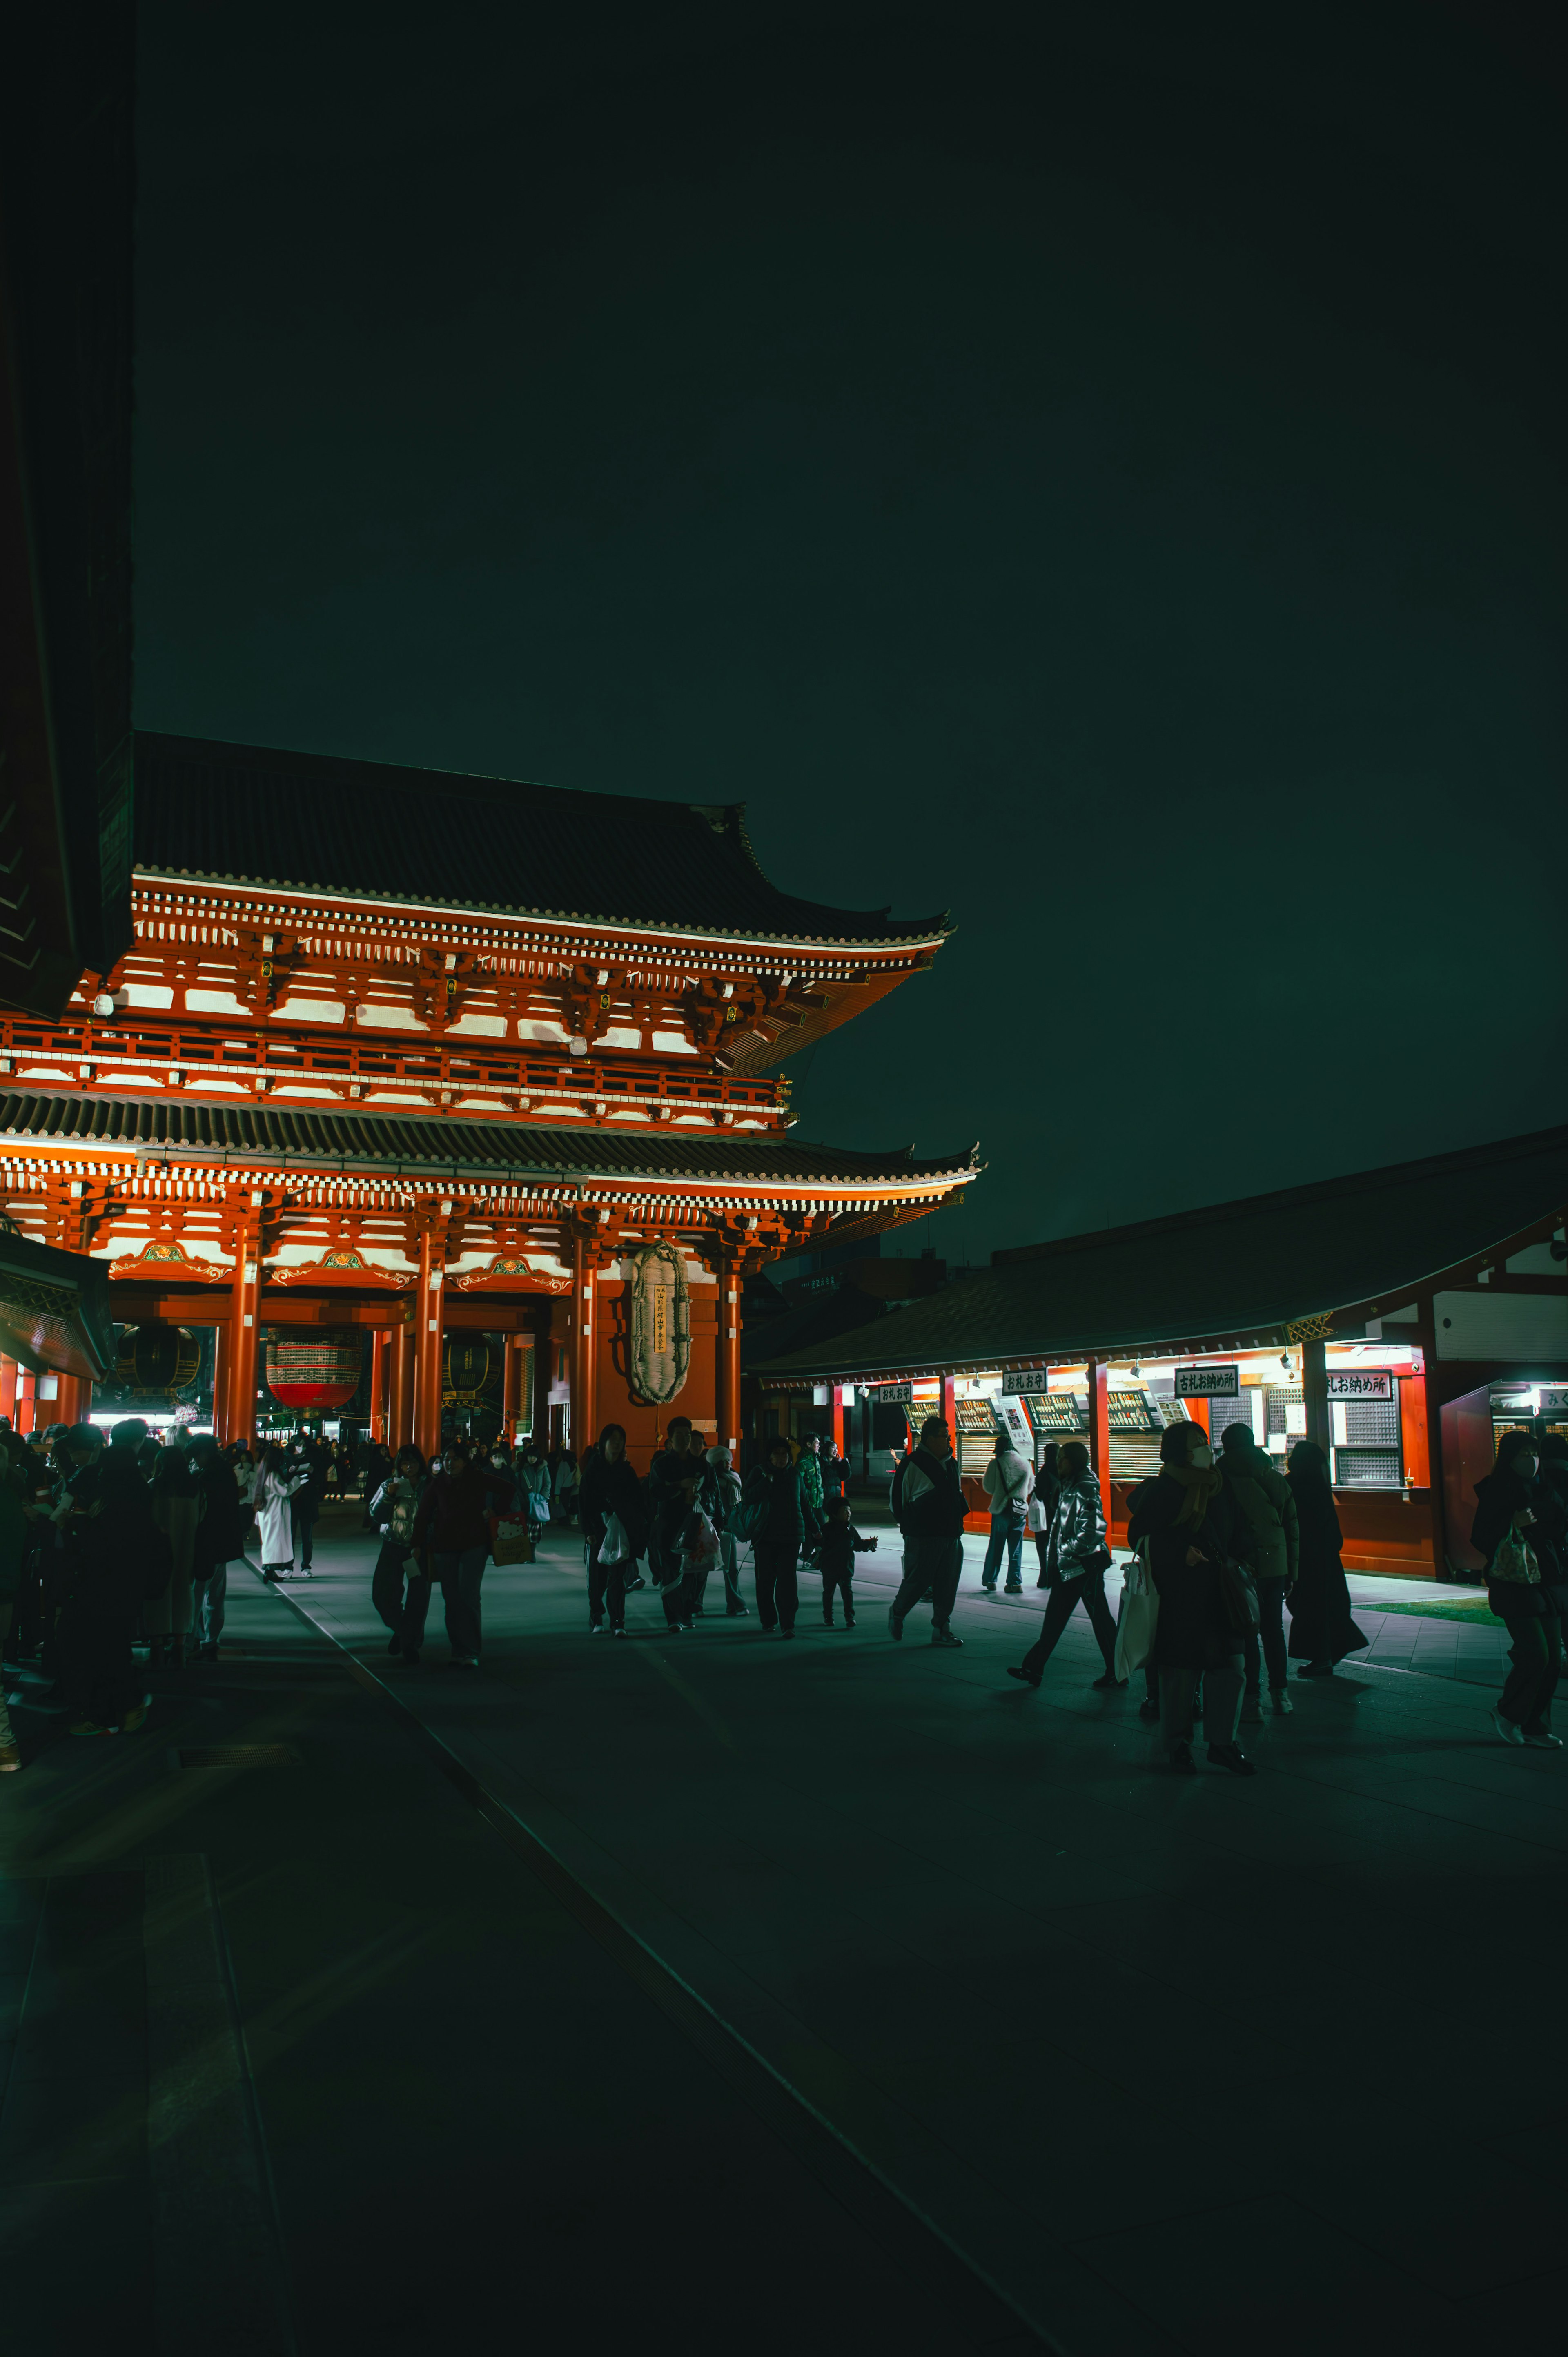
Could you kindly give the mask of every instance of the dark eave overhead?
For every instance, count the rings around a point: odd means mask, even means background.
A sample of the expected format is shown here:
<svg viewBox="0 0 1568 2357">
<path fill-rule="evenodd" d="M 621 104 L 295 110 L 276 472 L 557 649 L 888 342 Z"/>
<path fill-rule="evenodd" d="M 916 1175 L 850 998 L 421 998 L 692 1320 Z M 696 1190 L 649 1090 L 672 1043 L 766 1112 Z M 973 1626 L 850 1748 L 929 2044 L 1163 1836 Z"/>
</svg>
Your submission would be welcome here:
<svg viewBox="0 0 1568 2357">
<path fill-rule="evenodd" d="M 1562 1213 L 1568 1198 L 1568 1128 L 1557 1128 L 1475 1148 L 996 1254 L 990 1268 L 951 1282 L 940 1293 L 820 1349 L 768 1358 L 760 1372 L 792 1376 L 855 1375 L 901 1367 L 962 1368 L 1133 1350 L 1266 1333 L 1290 1322 L 1373 1301 L 1392 1315 L 1427 1281 Z"/>
<path fill-rule="evenodd" d="M 940 941 L 948 918 L 894 920 L 886 909 L 853 912 L 797 899 L 773 887 L 756 862 L 746 831 L 743 804 L 709 805 L 585 792 L 499 779 L 137 732 L 134 862 L 138 873 L 333 894 L 403 905 L 440 907 L 789 944 L 898 948 Z"/>
<path fill-rule="evenodd" d="M 652 1134 L 637 1128 L 552 1129 L 522 1124 L 486 1124 L 298 1110 L 15 1093 L 0 1099 L 0 1140 L 57 1141 L 181 1158 L 220 1157 L 250 1165 L 424 1176 L 428 1182 L 467 1177 L 553 1186 L 573 1181 L 655 1179 L 834 1188 L 908 1179 L 912 1194 L 970 1172 L 975 1166 L 972 1150 L 932 1160 L 917 1160 L 908 1148 L 879 1153 L 782 1140 L 776 1135 Z"/>
</svg>

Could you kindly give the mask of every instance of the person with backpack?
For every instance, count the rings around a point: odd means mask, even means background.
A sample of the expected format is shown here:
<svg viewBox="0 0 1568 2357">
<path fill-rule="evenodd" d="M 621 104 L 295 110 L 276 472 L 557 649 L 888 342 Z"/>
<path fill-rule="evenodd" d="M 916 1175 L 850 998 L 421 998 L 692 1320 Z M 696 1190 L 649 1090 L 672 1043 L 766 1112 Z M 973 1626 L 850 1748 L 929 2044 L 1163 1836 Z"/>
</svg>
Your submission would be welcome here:
<svg viewBox="0 0 1568 2357">
<path fill-rule="evenodd" d="M 1019 1665 L 1008 1667 L 1010 1677 L 1037 1689 L 1045 1668 L 1078 1604 L 1083 1604 L 1103 1658 L 1103 1675 L 1092 1682 L 1098 1691 L 1116 1690 L 1126 1683 L 1115 1672 L 1116 1624 L 1104 1596 L 1104 1577 L 1112 1562 L 1101 1485 L 1083 1443 L 1070 1440 L 1059 1447 L 1058 1499 L 1047 1546 L 1050 1591 L 1040 1635 Z"/>
<path fill-rule="evenodd" d="M 734 1470 L 731 1450 L 716 1444 L 704 1452 L 712 1478 L 709 1511 L 719 1537 L 721 1564 L 725 1584 L 726 1617 L 747 1617 L 749 1610 L 741 1597 L 738 1581 L 738 1538 L 732 1525 L 742 1496 L 742 1484 Z M 697 1610 L 703 1610 L 703 1596 L 699 1592 Z"/>
<path fill-rule="evenodd" d="M 204 1435 L 194 1440 L 189 1458 L 199 1490 L 201 1510 L 195 1528 L 192 1567 L 192 1659 L 212 1663 L 218 1659 L 220 1636 L 224 1623 L 228 1562 L 242 1557 L 252 1515 L 232 1469 L 211 1435 Z"/>
<path fill-rule="evenodd" d="M 1292 1489 L 1256 1442 L 1250 1424 L 1237 1421 L 1224 1426 L 1221 1436 L 1221 1471 L 1251 1538 L 1249 1557 L 1259 1596 L 1262 1649 L 1274 1716 L 1290 1715 L 1293 1706 L 1288 1689 L 1288 1659 L 1283 1617 L 1283 1603 L 1298 1575 L 1300 1549 L 1298 1512 Z M 1244 1639 L 1245 1692 L 1241 1718 L 1245 1724 L 1262 1724 L 1260 1631 L 1249 1631 Z"/>
<path fill-rule="evenodd" d="M 1208 1760 L 1240 1777 L 1257 1772 L 1236 1740 L 1243 1687 L 1243 1635 L 1237 1624 L 1235 1596 L 1250 1541 L 1249 1529 L 1214 1460 L 1208 1433 L 1197 1423 L 1184 1421 L 1166 1426 L 1160 1439 L 1161 1474 L 1142 1483 L 1129 1501 L 1128 1541 L 1138 1549 L 1147 1541 L 1147 1559 L 1160 1605 L 1154 1648 L 1162 1727 L 1173 1772 L 1196 1773 L 1192 1751 L 1195 1696 L 1201 1680 Z"/>
<path fill-rule="evenodd" d="M 779 1434 L 769 1442 L 766 1463 L 754 1468 L 744 1486 L 742 1504 L 737 1516 L 737 1534 L 751 1537 L 754 1553 L 754 1579 L 758 1612 L 765 1631 L 792 1640 L 799 1602 L 797 1566 L 806 1530 L 800 1494 L 800 1472 L 787 1437 Z"/>
<path fill-rule="evenodd" d="M 587 1577 L 590 1634 L 600 1633 L 607 1623 L 612 1637 L 625 1637 L 625 1598 L 645 1540 L 645 1512 L 642 1486 L 626 1455 L 627 1435 L 622 1426 L 611 1423 L 602 1428 L 597 1444 L 584 1458 L 578 1503 Z"/>
<path fill-rule="evenodd" d="M 720 1555 L 715 1528 L 702 1501 L 707 1478 L 705 1460 L 693 1453 L 676 1490 L 683 1508 L 681 1522 L 660 1549 L 666 1572 L 660 1586 L 668 1631 L 689 1631 L 698 1609 L 698 1597 Z"/>
<path fill-rule="evenodd" d="M 305 1477 L 292 1493 L 292 1508 L 295 1535 L 298 1540 L 300 1569 L 303 1575 L 309 1577 L 312 1571 L 315 1526 L 325 1501 L 328 1451 L 317 1434 L 308 1433 L 294 1445 L 294 1462 Z"/>
<path fill-rule="evenodd" d="M 876 1536 L 865 1537 L 853 1523 L 848 1499 L 841 1491 L 829 1500 L 818 1553 L 822 1577 L 822 1607 L 824 1626 L 834 1627 L 833 1604 L 835 1594 L 843 1600 L 844 1627 L 855 1626 L 852 1582 L 855 1553 L 877 1550 Z"/>
<path fill-rule="evenodd" d="M 983 1485 L 991 1502 L 991 1529 L 982 1576 L 982 1588 L 993 1593 L 1005 1549 L 1007 1567 L 1004 1593 L 1022 1594 L 1022 1556 L 1026 1508 L 1034 1484 L 1028 1461 L 1014 1448 L 1006 1432 L 997 1431 L 993 1458 L 984 1470 Z"/>
<path fill-rule="evenodd" d="M 405 1626 L 404 1578 L 406 1574 L 411 1593 L 415 1580 L 424 1577 L 422 1564 L 415 1555 L 413 1532 L 418 1507 L 425 1487 L 426 1465 L 422 1452 L 410 1443 L 400 1449 L 391 1469 L 369 1502 L 371 1525 L 381 1533 L 381 1544 L 372 1573 L 371 1598 L 373 1608 L 392 1634 L 387 1652 L 417 1659 L 417 1641 L 410 1656 Z M 428 1579 L 423 1602 L 428 1603 Z M 423 1631 L 424 1611 L 420 1611 L 419 1625 Z"/>
<path fill-rule="evenodd" d="M 1509 1745 L 1545 1749 L 1562 1748 L 1551 1728 L 1551 1705 L 1563 1664 L 1563 1620 L 1568 1612 L 1568 1512 L 1555 1484 L 1541 1480 L 1540 1445 L 1530 1431 L 1512 1428 L 1499 1436 L 1494 1469 L 1474 1485 L 1477 1504 L 1471 1544 L 1485 1556 L 1488 1607 L 1509 1630 L 1512 1667 L 1490 1718 L 1498 1737 Z"/>
<path fill-rule="evenodd" d="M 957 1650 L 963 1643 L 950 1625 L 962 1565 L 962 1535 L 966 1509 L 951 1436 L 943 1418 L 934 1415 L 925 1418 L 918 1445 L 895 1469 L 891 1494 L 892 1510 L 904 1539 L 904 1566 L 900 1587 L 888 1610 L 888 1635 L 900 1641 L 907 1614 L 929 1590 L 933 1615 L 932 1645 Z"/>
</svg>

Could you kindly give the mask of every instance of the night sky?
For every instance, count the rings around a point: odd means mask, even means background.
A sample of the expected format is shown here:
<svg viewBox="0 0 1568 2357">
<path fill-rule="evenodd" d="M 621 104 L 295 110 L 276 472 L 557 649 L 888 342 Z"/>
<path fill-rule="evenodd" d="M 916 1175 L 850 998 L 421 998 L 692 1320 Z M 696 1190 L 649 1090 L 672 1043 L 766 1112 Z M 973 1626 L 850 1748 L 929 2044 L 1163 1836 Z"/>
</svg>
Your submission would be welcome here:
<svg viewBox="0 0 1568 2357">
<path fill-rule="evenodd" d="M 246 12 L 142 5 L 137 719 L 144 726 L 701 802 L 746 800 L 757 855 L 785 888 L 847 905 L 952 910 L 959 931 L 933 970 L 795 1065 L 799 1135 L 937 1151 L 981 1139 L 988 1176 L 929 1238 L 950 1257 L 1464 1145 L 1564 1120 L 1563 126 L 1550 60 L 1507 7 L 1204 8 L 777 5 L 630 11 L 285 4 Z"/>
</svg>

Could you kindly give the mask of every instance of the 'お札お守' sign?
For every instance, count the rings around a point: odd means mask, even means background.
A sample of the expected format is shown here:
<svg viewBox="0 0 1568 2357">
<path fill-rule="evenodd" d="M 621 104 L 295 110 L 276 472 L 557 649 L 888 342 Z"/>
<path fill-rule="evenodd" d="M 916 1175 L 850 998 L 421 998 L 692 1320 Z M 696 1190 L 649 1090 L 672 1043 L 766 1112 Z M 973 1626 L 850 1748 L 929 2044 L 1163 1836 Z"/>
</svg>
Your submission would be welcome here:
<svg viewBox="0 0 1568 2357">
<path fill-rule="evenodd" d="M 1174 1395 L 1177 1397 L 1215 1398 L 1240 1397 L 1240 1367 L 1234 1362 L 1225 1364 L 1207 1365 L 1175 1369 Z"/>
<path fill-rule="evenodd" d="M 1329 1372 L 1326 1378 L 1326 1395 L 1330 1401 L 1391 1401 L 1393 1397 L 1393 1378 L 1391 1371 L 1384 1370 Z"/>
<path fill-rule="evenodd" d="M 913 1396 L 913 1386 L 911 1382 L 882 1383 L 876 1385 L 872 1396 L 875 1405 L 888 1405 L 912 1402 Z"/>
<path fill-rule="evenodd" d="M 1002 1379 L 1002 1393 L 1007 1396 L 1039 1395 L 1048 1391 L 1048 1372 L 1043 1369 L 1004 1373 Z"/>
</svg>

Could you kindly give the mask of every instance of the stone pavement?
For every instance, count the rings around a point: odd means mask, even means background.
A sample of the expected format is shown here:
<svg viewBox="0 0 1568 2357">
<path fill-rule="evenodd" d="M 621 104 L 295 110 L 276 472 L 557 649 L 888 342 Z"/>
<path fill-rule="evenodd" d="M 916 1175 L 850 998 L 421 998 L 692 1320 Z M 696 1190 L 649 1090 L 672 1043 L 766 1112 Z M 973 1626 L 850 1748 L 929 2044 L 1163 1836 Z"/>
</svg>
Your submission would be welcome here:
<svg viewBox="0 0 1568 2357">
<path fill-rule="evenodd" d="M 885 1632 L 896 1555 L 859 1559 L 860 1625 L 825 1632 L 811 1577 L 793 1645 L 721 1617 L 670 1639 L 650 1590 L 633 1599 L 630 1640 L 587 1636 L 578 1542 L 553 1534 L 536 1566 L 486 1573 L 486 1663 L 477 1674 L 446 1668 L 438 1604 L 419 1669 L 391 1661 L 368 1601 L 372 1546 L 347 1515 L 327 1528 L 314 1579 L 278 1595 L 236 1575 L 238 1652 L 211 1674 L 165 1680 L 148 1735 L 113 1747 L 60 1746 L 5 1792 L 8 1891 L 170 1849 L 210 1859 L 306 2346 L 456 2345 L 479 2319 L 467 2287 L 498 2234 L 517 2234 L 519 2319 L 575 2281 L 575 2346 L 673 2334 L 703 2348 L 906 2340 L 918 2267 L 840 2186 L 827 2201 L 844 2232 L 822 2269 L 822 2156 L 795 2159 L 746 2100 L 690 2139 L 682 2032 L 580 1925 L 596 1905 L 698 1996 L 1056 2344 L 1077 2357 L 1451 2352 L 1560 2342 L 1568 2284 L 1562 2233 L 1568 2069 L 1553 2013 L 1568 1844 L 1568 1760 L 1498 1745 L 1453 1623 L 1388 1614 L 1408 1656 L 1294 1688 L 1295 1716 L 1249 1732 L 1260 1776 L 1170 1779 L 1131 1698 L 1091 1692 L 1099 1658 L 1080 1614 L 1034 1694 L 1007 1681 L 1044 1599 L 980 1598 L 970 1564 L 957 1615 L 963 1652 L 932 1652 L 918 1612 L 897 1648 Z M 145 1766 L 200 1718 L 252 1741 L 291 1728 L 303 1770 L 235 1771 L 193 1797 L 193 1773 Z M 589 2220 L 550 2210 L 539 2128 L 567 2190 L 602 2189 Z M 487 1811 L 547 1859 L 545 1884 L 495 1839 Z M 432 1738 L 467 1790 L 431 1766 Z"/>
</svg>

